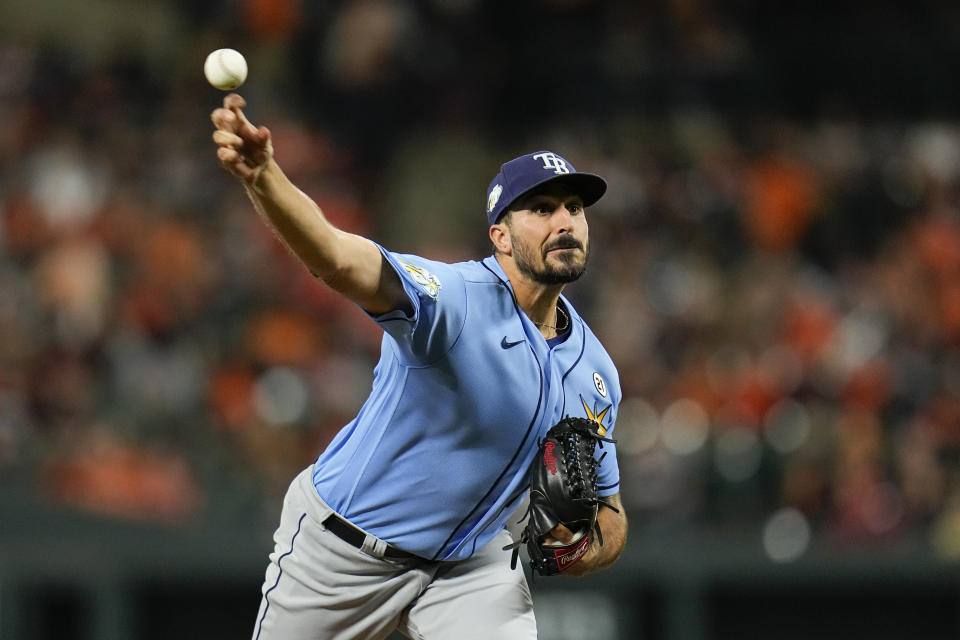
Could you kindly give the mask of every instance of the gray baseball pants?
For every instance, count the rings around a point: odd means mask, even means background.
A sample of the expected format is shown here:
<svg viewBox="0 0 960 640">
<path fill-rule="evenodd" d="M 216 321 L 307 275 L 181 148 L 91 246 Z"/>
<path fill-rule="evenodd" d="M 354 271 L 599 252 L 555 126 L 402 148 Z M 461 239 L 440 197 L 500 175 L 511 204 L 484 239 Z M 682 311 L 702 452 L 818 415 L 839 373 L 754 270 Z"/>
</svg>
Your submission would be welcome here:
<svg viewBox="0 0 960 640">
<path fill-rule="evenodd" d="M 312 467 L 301 472 L 291 484 L 284 501 L 280 524 L 274 535 L 275 547 L 266 571 L 261 603 L 252 640 L 382 640 L 396 630 L 413 640 L 531 640 L 537 637 L 532 600 L 522 569 L 510 570 L 510 552 L 501 549 L 513 540 L 506 530 L 468 559 L 455 562 L 429 562 L 424 560 L 383 558 L 385 543 L 368 534 L 360 549 L 342 539 L 322 525 L 333 512 L 319 497 L 312 483 Z"/>
</svg>

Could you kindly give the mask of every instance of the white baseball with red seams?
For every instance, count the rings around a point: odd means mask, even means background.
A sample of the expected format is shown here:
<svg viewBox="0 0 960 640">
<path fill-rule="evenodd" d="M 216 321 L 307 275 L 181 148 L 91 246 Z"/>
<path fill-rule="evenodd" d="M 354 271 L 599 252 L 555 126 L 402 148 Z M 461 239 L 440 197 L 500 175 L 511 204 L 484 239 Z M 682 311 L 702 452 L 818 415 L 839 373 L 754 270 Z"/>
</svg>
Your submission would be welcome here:
<svg viewBox="0 0 960 640">
<path fill-rule="evenodd" d="M 204 64 L 204 74 L 209 83 L 217 89 L 226 90 L 236 89 L 244 83 L 247 77 L 248 69 L 247 63 L 243 55 L 234 49 L 226 48 L 221 48 L 210 53 L 207 57 Z"/>
</svg>

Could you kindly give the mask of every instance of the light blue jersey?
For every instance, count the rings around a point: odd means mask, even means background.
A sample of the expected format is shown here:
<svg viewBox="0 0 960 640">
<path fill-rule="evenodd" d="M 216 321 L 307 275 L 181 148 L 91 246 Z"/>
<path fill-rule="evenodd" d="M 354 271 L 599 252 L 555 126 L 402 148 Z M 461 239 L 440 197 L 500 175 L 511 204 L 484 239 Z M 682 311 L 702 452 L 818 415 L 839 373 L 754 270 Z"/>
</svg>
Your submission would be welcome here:
<svg viewBox="0 0 960 640">
<path fill-rule="evenodd" d="M 591 418 L 600 424 L 602 433 L 611 435 L 621 397 L 618 374 L 607 352 L 570 303 L 562 297 L 572 324 L 568 339 L 552 348 L 516 302 L 508 278 L 492 255 L 481 262 L 447 264 L 381 250 L 400 277 L 413 309 L 411 316 L 398 310 L 375 318 L 385 331 L 371 394 L 355 419 L 344 427 L 318 459 L 313 480 L 320 497 L 338 513 L 366 531 L 402 549 L 433 560 L 463 560 L 492 539 L 521 502 L 529 485 L 528 471 L 541 437 L 565 415 Z M 607 452 L 598 471 L 601 497 L 619 492 L 619 473 L 614 445 L 605 443 L 598 453 Z"/>
</svg>

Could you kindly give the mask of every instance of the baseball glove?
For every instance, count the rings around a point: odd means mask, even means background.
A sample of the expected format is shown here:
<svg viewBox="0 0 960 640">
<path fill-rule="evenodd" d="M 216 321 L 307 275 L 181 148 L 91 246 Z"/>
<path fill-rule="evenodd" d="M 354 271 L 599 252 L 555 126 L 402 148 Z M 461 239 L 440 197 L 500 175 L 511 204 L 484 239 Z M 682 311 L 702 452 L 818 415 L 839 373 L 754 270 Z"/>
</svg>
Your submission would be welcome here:
<svg viewBox="0 0 960 640">
<path fill-rule="evenodd" d="M 542 575 L 548 576 L 563 572 L 584 556 L 591 547 L 594 531 L 598 544 L 603 545 L 602 533 L 596 518 L 600 506 L 618 510 L 597 497 L 597 470 L 606 452 L 599 459 L 595 458 L 596 445 L 616 441 L 599 435 L 597 422 L 568 416 L 552 427 L 541 442 L 530 471 L 530 502 L 526 513 L 521 520 L 528 519 L 518 541 L 503 548 L 514 550 L 510 566 L 515 569 L 520 547 L 526 545 L 532 569 Z M 563 524 L 575 535 L 567 544 L 546 544 L 543 538 L 559 524 Z"/>
</svg>

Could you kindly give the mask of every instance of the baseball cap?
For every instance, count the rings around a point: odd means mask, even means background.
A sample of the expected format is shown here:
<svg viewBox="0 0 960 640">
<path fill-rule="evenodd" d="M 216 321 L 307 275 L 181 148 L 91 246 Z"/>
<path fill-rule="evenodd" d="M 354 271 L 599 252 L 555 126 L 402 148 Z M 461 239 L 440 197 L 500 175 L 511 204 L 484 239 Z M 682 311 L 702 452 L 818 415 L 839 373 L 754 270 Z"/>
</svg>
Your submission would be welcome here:
<svg viewBox="0 0 960 640">
<path fill-rule="evenodd" d="M 606 190 L 607 185 L 604 179 L 594 174 L 577 172 L 573 166 L 561 156 L 549 151 L 537 151 L 513 159 L 503 164 L 489 186 L 487 192 L 487 213 L 489 224 L 493 225 L 512 202 L 532 189 L 550 182 L 563 182 L 582 198 L 584 206 L 590 206 L 600 199 Z"/>
</svg>

